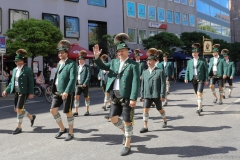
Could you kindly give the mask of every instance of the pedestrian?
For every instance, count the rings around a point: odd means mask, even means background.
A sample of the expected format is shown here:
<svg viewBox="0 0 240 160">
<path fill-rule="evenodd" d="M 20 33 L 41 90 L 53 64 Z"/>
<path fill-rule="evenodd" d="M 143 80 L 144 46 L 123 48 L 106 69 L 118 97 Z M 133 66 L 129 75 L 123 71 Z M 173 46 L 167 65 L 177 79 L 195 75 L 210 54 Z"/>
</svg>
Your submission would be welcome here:
<svg viewBox="0 0 240 160">
<path fill-rule="evenodd" d="M 9 84 L 3 92 L 2 95 L 5 98 L 8 93 L 15 93 L 14 104 L 14 110 L 17 114 L 17 121 L 18 125 L 16 129 L 11 133 L 14 134 L 18 134 L 22 132 L 22 122 L 24 117 L 28 117 L 30 120 L 31 126 L 33 126 L 36 116 L 31 114 L 26 111 L 25 107 L 25 103 L 27 98 L 31 99 L 34 98 L 34 90 L 33 73 L 32 69 L 26 66 L 24 66 L 24 61 L 26 54 L 27 56 L 27 51 L 23 49 L 18 49 L 16 52 L 15 60 L 14 60 L 17 67 L 13 69 L 12 77 L 10 82 Z"/>
<path fill-rule="evenodd" d="M 141 88 L 141 84 L 142 74 L 144 70 L 144 65 L 145 64 L 141 63 L 140 58 L 141 50 L 139 49 L 135 49 L 134 52 L 135 60 L 139 65 L 139 69 L 140 79 L 138 80 L 140 80 L 139 84 L 140 84 L 139 88 Z M 141 95 L 141 91 L 140 93 L 140 97 L 144 97 Z M 140 102 L 142 102 L 142 98 L 140 98 Z M 140 89 L 139 90 L 140 92 Z"/>
<path fill-rule="evenodd" d="M 185 83 L 188 83 L 188 81 L 192 81 L 193 88 L 196 96 L 198 106 L 197 111 L 196 113 L 200 116 L 202 114 L 199 114 L 203 111 L 202 107 L 203 95 L 204 84 L 207 85 L 208 85 L 208 70 L 207 63 L 205 59 L 199 57 L 200 45 L 199 43 L 195 43 L 191 46 L 193 46 L 192 53 L 193 59 L 189 60 L 188 62 L 186 71 L 185 76 Z"/>
<path fill-rule="evenodd" d="M 84 95 L 86 110 L 84 116 L 88 116 L 89 114 L 90 99 L 89 92 L 89 84 L 91 77 L 90 70 L 90 66 L 86 64 L 85 63 L 85 58 L 87 54 L 88 53 L 84 50 L 81 50 L 79 54 L 79 59 L 78 57 L 79 63 L 79 65 L 77 70 L 78 74 L 77 77 L 77 81 L 75 91 L 75 95 L 74 99 L 75 99 L 74 103 L 75 107 L 75 111 L 73 115 L 76 117 L 77 115 L 78 117 L 78 108 L 80 103 L 79 99 L 82 92 Z"/>
<path fill-rule="evenodd" d="M 129 154 L 131 150 L 130 143 L 133 132 L 133 123 L 134 109 L 136 106 L 136 101 L 138 96 L 139 84 L 139 67 L 138 63 L 132 60 L 128 56 L 128 52 L 129 48 L 125 41 L 129 40 L 129 36 L 124 33 L 120 33 L 115 36 L 116 50 L 119 59 L 113 59 L 111 62 L 103 64 L 99 57 L 102 50 L 99 50 L 99 46 L 96 44 L 93 48 L 95 59 L 94 61 L 99 68 L 105 70 L 109 70 L 108 79 L 106 89 L 106 93 L 113 89 L 113 103 L 111 107 L 109 116 L 112 123 L 117 127 L 123 131 L 124 135 L 123 139 L 123 143 L 125 146 L 121 152 L 120 156 L 124 156 Z M 123 120 L 118 117 L 123 116 Z"/>
<path fill-rule="evenodd" d="M 165 112 L 162 107 L 162 100 L 163 102 L 165 97 L 166 91 L 166 79 L 165 74 L 163 70 L 155 66 L 156 62 L 159 58 L 154 55 L 156 51 L 151 49 L 147 51 L 149 56 L 148 55 L 147 61 L 148 69 L 143 72 L 142 77 L 142 84 L 141 91 L 144 99 L 143 110 L 143 116 L 144 126 L 140 131 L 140 133 L 143 133 L 148 132 L 148 128 L 149 110 L 153 102 L 155 103 L 156 107 L 156 108 L 161 115 L 163 120 L 163 123 L 162 127 L 166 129 L 167 123 L 166 116 Z"/>
<path fill-rule="evenodd" d="M 70 47 L 70 42 L 66 40 L 61 40 L 58 45 L 57 52 L 58 53 L 58 57 L 60 60 L 57 69 L 56 73 L 53 80 L 52 89 L 53 98 L 50 111 L 57 123 L 60 129 L 60 130 L 55 136 L 55 138 L 59 138 L 63 135 L 61 134 L 67 133 L 67 129 L 63 125 L 60 113 L 58 111 L 60 106 L 63 104 L 63 113 L 65 113 L 66 114 L 69 127 L 69 129 L 68 134 L 64 141 L 69 141 L 73 139 L 74 138 L 73 129 L 74 122 L 74 118 L 72 114 L 72 107 L 74 98 L 74 94 L 76 82 L 77 74 L 77 66 L 75 62 L 69 59 L 68 58 L 69 51 Z"/>
<path fill-rule="evenodd" d="M 104 100 L 104 104 L 102 108 L 103 109 L 105 110 L 103 111 L 107 111 L 107 103 L 109 103 L 109 107 L 108 107 L 109 109 L 112 103 L 111 100 L 110 93 L 105 91 L 106 90 L 106 86 L 108 77 L 108 72 L 110 71 L 107 71 L 100 69 L 98 75 L 98 80 L 100 80 L 100 84 L 102 88 L 104 95 L 105 95 Z M 107 63 L 106 60 L 109 57 L 105 54 L 104 54 L 100 57 L 103 63 Z"/>
<path fill-rule="evenodd" d="M 223 78 L 226 77 L 226 74 L 224 70 L 224 63 L 223 65 L 224 59 L 220 58 L 219 53 L 219 44 L 214 44 L 213 47 L 212 52 L 213 56 L 214 57 L 210 58 L 210 62 L 208 70 L 208 72 L 210 79 L 210 86 L 209 86 L 214 97 L 213 103 L 217 103 L 218 99 L 216 94 L 215 87 L 216 82 L 218 82 L 219 91 L 220 97 L 218 104 L 221 105 L 224 103 L 222 102 L 223 96 Z"/>
<path fill-rule="evenodd" d="M 37 77 L 36 80 L 36 84 L 40 86 L 41 88 L 46 89 L 47 85 L 46 83 L 45 85 L 45 79 L 43 75 L 42 71 L 38 71 Z"/>
<path fill-rule="evenodd" d="M 174 67 L 172 62 L 168 61 L 168 59 L 169 53 L 165 52 L 163 55 L 163 62 L 160 63 L 164 66 L 164 68 L 166 79 L 166 95 L 165 99 L 164 106 L 167 106 L 168 101 L 167 96 L 169 94 L 170 88 L 170 81 L 169 83 L 170 78 L 174 78 Z"/>
<path fill-rule="evenodd" d="M 221 53 L 223 56 L 225 60 L 224 61 L 224 69 L 226 72 L 226 76 L 228 77 L 225 77 L 223 81 L 224 81 L 223 96 L 224 100 L 225 98 L 226 82 L 228 82 L 229 86 L 228 98 L 231 98 L 231 94 L 233 89 L 233 81 L 232 83 L 235 73 L 235 63 L 229 59 L 229 54 L 228 56 L 229 51 L 227 49 L 223 49 L 221 52 Z"/>
</svg>

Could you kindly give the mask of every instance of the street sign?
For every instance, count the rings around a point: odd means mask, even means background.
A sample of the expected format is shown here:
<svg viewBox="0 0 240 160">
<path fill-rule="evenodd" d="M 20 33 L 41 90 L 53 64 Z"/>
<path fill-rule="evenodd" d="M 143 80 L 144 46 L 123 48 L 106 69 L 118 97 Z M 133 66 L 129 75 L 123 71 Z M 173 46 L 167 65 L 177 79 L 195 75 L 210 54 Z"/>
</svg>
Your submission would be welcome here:
<svg viewBox="0 0 240 160">
<path fill-rule="evenodd" d="M 0 53 L 6 53 L 6 49 L 4 48 L 0 48 Z"/>
<path fill-rule="evenodd" d="M 6 49 L 6 40 L 5 36 L 0 36 L 0 50 L 1 48 Z"/>
</svg>

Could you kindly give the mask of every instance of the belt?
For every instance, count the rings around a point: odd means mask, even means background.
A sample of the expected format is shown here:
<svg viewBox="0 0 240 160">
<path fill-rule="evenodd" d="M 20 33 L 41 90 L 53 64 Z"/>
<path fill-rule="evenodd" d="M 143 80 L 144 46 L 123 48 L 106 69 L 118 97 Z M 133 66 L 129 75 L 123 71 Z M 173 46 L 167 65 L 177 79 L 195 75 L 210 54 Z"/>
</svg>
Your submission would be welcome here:
<svg viewBox="0 0 240 160">
<path fill-rule="evenodd" d="M 58 96 L 62 96 L 63 93 L 57 92 L 55 92 L 54 95 Z"/>
<path fill-rule="evenodd" d="M 77 85 L 75 86 L 83 88 L 83 85 Z"/>
<path fill-rule="evenodd" d="M 116 98 L 121 99 L 122 97 L 120 93 L 120 90 L 113 90 L 113 92 L 116 97 Z"/>
<path fill-rule="evenodd" d="M 193 75 L 193 79 L 195 80 L 198 80 L 198 75 Z"/>
</svg>

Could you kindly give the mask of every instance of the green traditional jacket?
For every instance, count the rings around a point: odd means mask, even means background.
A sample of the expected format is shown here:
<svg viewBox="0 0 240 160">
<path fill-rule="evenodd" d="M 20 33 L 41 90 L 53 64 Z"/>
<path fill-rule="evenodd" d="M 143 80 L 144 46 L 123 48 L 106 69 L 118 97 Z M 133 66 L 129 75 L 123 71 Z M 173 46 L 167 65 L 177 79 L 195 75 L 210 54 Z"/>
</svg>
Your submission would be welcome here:
<svg viewBox="0 0 240 160">
<path fill-rule="evenodd" d="M 224 66 L 223 62 L 224 64 L 224 59 L 223 59 L 220 57 L 219 56 L 217 63 L 217 73 L 219 77 L 223 77 L 221 76 L 226 75 L 226 71 L 224 70 Z M 213 67 L 214 57 L 213 57 L 209 59 L 211 60 L 210 61 L 208 71 L 209 76 L 213 76 L 211 75 Z"/>
<path fill-rule="evenodd" d="M 165 68 L 164 66 L 164 61 L 161 62 L 161 63 L 164 68 L 165 73 L 166 77 L 169 77 L 174 76 L 174 68 L 173 63 L 168 61 L 167 60 Z"/>
<path fill-rule="evenodd" d="M 224 69 L 225 71 L 227 76 L 230 77 L 232 76 L 233 78 L 235 74 L 235 63 L 234 62 L 229 60 L 228 64 L 224 59 Z"/>
<path fill-rule="evenodd" d="M 145 98 L 165 98 L 166 90 L 166 78 L 165 74 L 163 70 L 156 67 L 155 68 L 151 73 L 150 75 L 150 71 L 148 69 L 143 72 L 142 78 L 141 91 L 144 99 Z"/>
<path fill-rule="evenodd" d="M 197 67 L 197 72 L 198 80 L 203 81 L 208 81 L 208 67 L 205 59 L 199 57 L 199 60 L 198 58 L 196 69 Z M 191 81 L 193 79 L 194 73 L 194 59 L 190 59 L 192 60 L 189 60 L 187 66 L 185 76 L 185 80 L 187 80 Z"/>
<path fill-rule="evenodd" d="M 144 68 L 144 64 L 140 62 L 136 62 L 139 64 L 139 74 L 141 78 L 143 72 L 145 69 Z"/>
<path fill-rule="evenodd" d="M 96 64 L 100 69 L 109 71 L 108 76 L 108 78 L 106 88 L 106 92 L 108 92 L 113 89 L 113 86 L 116 79 L 119 74 L 119 82 L 120 93 L 123 98 L 130 98 L 130 100 L 137 100 L 139 89 L 139 81 L 140 76 L 139 71 L 139 64 L 136 62 L 130 59 L 127 60 L 123 66 L 121 72 L 119 73 L 118 72 L 120 65 L 120 60 L 118 59 L 113 59 L 111 62 L 107 63 L 103 63 L 100 58 L 94 60 Z"/>
<path fill-rule="evenodd" d="M 77 77 L 77 64 L 73 61 L 69 59 L 67 59 L 64 66 L 59 69 L 60 65 L 59 63 L 57 69 L 53 82 L 52 91 L 52 93 L 58 92 L 62 93 L 66 92 L 66 93 L 70 94 L 75 92 L 75 89 Z M 55 84 L 55 83 L 58 76 L 58 91 Z"/>
<path fill-rule="evenodd" d="M 80 73 L 80 84 L 83 85 L 84 84 L 88 86 L 91 78 L 90 67 L 89 65 L 85 64 L 84 65 Z M 78 73 L 80 66 L 78 66 L 77 70 L 77 74 Z"/>
<path fill-rule="evenodd" d="M 164 72 L 164 64 L 160 62 L 157 64 L 157 66 L 158 68 L 163 70 Z"/>
<path fill-rule="evenodd" d="M 34 80 L 33 73 L 32 69 L 26 66 L 22 66 L 24 67 L 22 68 L 19 76 L 18 81 L 19 92 L 22 94 L 34 94 Z M 15 79 L 17 71 L 17 68 L 14 68 L 12 73 L 12 77 L 10 82 L 5 91 L 8 93 L 12 93 L 15 92 Z"/>
</svg>

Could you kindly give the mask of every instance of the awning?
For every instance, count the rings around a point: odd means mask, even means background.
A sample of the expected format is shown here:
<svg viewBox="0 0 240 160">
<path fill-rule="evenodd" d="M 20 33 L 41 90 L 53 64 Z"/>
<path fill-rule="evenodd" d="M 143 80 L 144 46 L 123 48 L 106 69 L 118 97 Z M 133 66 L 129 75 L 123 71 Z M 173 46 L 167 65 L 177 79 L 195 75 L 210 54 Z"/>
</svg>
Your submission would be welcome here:
<svg viewBox="0 0 240 160">
<path fill-rule="evenodd" d="M 142 50 L 141 49 L 140 58 L 142 60 L 146 60 L 148 58 L 147 53 L 146 51 Z M 135 59 L 134 52 L 130 52 L 129 55 L 130 60 L 131 59 Z"/>
<path fill-rule="evenodd" d="M 174 59 L 192 59 L 192 56 L 191 55 L 187 55 L 180 52 L 174 52 L 172 56 Z"/>
<path fill-rule="evenodd" d="M 85 50 L 87 53 L 86 59 L 90 59 L 94 57 L 94 56 L 93 52 L 90 51 L 80 46 L 79 44 L 75 43 L 73 44 L 71 44 L 71 46 L 68 57 L 70 59 L 75 59 L 79 57 L 79 53 L 81 50 Z"/>
</svg>

